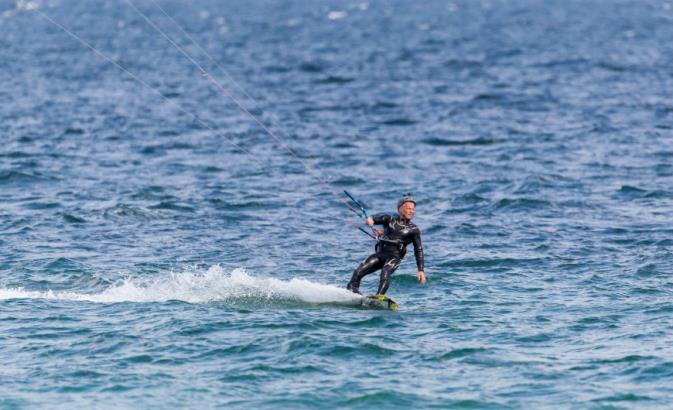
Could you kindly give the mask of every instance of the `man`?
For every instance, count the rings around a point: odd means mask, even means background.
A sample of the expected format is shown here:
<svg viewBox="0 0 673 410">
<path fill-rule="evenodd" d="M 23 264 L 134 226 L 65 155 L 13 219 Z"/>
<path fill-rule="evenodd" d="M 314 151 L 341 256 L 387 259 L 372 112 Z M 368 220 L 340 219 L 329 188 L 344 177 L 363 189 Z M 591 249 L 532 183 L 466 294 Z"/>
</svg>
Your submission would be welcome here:
<svg viewBox="0 0 673 410">
<path fill-rule="evenodd" d="M 399 266 L 406 253 L 406 248 L 409 243 L 413 243 L 416 262 L 418 270 L 417 276 L 420 283 L 425 284 L 426 280 L 424 272 L 424 261 L 420 230 L 411 220 L 415 212 L 416 203 L 411 194 L 406 194 L 397 202 L 398 215 L 379 214 L 368 218 L 366 223 L 370 226 L 381 225 L 385 228 L 375 247 L 375 253 L 366 258 L 355 270 L 349 283 L 347 289 L 359 294 L 359 286 L 363 277 L 381 268 L 380 282 L 377 295 L 384 295 L 388 289 L 392 274 Z"/>
</svg>

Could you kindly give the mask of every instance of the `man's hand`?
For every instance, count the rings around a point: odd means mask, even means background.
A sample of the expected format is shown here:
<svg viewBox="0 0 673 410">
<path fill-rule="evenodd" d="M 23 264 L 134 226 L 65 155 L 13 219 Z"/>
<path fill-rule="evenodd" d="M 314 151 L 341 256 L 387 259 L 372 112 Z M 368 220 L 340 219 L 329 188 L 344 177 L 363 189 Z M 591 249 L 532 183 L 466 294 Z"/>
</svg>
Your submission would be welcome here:
<svg viewBox="0 0 673 410">
<path fill-rule="evenodd" d="M 366 222 L 368 226 L 372 226 L 374 225 L 374 221 L 372 217 L 368 217 Z"/>
<path fill-rule="evenodd" d="M 427 281 L 425 275 L 424 271 L 418 271 L 417 275 L 418 279 L 421 284 L 426 284 Z"/>
</svg>

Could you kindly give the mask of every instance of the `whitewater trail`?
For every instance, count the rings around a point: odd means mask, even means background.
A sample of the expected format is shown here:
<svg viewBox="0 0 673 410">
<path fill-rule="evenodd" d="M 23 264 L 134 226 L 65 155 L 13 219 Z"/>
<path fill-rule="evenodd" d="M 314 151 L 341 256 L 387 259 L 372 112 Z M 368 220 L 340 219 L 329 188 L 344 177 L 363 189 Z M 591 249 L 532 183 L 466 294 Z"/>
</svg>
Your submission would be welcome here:
<svg viewBox="0 0 673 410">
<path fill-rule="evenodd" d="M 299 278 L 293 278 L 288 281 L 271 278 L 256 277 L 241 268 L 237 268 L 227 273 L 219 266 L 213 266 L 204 272 L 189 272 L 171 273 L 169 277 L 147 279 L 129 278 L 121 280 L 99 293 L 83 293 L 64 291 L 32 291 L 21 288 L 0 288 L 0 300 L 13 299 L 41 299 L 94 302 L 99 303 L 182 301 L 190 303 L 227 302 L 252 302 L 256 301 L 285 303 L 292 302 L 315 304 L 357 304 L 361 297 L 335 285 L 322 284 Z"/>
</svg>

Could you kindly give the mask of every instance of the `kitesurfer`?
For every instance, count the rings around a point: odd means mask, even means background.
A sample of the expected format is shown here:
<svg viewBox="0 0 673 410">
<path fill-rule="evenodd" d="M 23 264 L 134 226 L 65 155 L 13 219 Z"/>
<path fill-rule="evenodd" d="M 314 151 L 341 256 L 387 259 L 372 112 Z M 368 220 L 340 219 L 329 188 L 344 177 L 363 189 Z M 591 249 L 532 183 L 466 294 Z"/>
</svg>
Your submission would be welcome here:
<svg viewBox="0 0 673 410">
<path fill-rule="evenodd" d="M 416 202 L 411 194 L 405 194 L 397 203 L 398 214 L 379 214 L 367 218 L 367 223 L 370 227 L 374 225 L 382 225 L 384 229 L 376 244 L 375 253 L 367 257 L 355 270 L 347 286 L 348 289 L 355 293 L 359 293 L 360 283 L 363 277 L 377 270 L 381 269 L 380 280 L 377 295 L 384 295 L 388 289 L 392 274 L 399 266 L 406 253 L 406 248 L 409 243 L 413 243 L 415 257 L 418 271 L 417 276 L 420 283 L 427 283 L 424 271 L 424 260 L 420 229 L 411 221 L 416 210 Z"/>
</svg>

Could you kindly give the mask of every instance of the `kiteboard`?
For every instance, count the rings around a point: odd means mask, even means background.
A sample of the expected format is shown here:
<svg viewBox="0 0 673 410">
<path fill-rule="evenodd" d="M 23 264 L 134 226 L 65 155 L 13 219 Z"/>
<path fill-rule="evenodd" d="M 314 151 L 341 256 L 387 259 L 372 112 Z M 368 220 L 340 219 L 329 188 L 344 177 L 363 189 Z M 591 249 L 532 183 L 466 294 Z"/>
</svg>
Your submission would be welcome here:
<svg viewBox="0 0 673 410">
<path fill-rule="evenodd" d="M 362 302 L 363 306 L 373 308 L 393 310 L 394 311 L 398 309 L 399 305 L 392 299 L 384 295 L 372 295 L 363 297 Z"/>
</svg>

